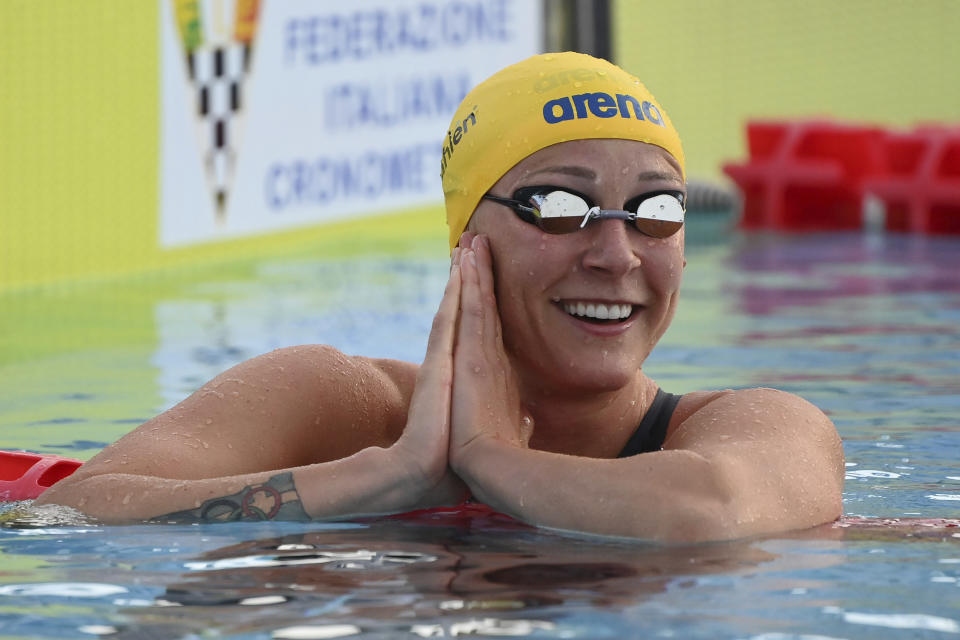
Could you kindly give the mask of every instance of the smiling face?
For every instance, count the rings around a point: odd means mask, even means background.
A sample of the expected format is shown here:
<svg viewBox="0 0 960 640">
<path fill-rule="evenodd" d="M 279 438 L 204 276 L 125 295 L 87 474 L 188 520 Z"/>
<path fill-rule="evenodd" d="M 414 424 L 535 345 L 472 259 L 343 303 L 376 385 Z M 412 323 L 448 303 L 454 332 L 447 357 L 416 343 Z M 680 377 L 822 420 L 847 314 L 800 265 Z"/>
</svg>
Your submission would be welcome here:
<svg viewBox="0 0 960 640">
<path fill-rule="evenodd" d="M 496 292 L 505 345 L 527 389 L 550 393 L 613 391 L 639 380 L 642 363 L 668 327 L 676 307 L 683 266 L 683 229 L 665 239 L 646 236 L 618 219 L 593 220 L 577 232 L 553 236 L 522 220 L 505 205 L 482 199 L 467 229 L 488 236 L 493 256 Z M 624 209 L 624 204 L 642 194 L 664 190 L 685 191 L 678 163 L 660 147 L 629 140 L 598 139 L 569 141 L 544 148 L 517 164 L 490 189 L 491 194 L 509 199 L 521 187 L 549 185 L 582 193 L 602 209 Z"/>
</svg>

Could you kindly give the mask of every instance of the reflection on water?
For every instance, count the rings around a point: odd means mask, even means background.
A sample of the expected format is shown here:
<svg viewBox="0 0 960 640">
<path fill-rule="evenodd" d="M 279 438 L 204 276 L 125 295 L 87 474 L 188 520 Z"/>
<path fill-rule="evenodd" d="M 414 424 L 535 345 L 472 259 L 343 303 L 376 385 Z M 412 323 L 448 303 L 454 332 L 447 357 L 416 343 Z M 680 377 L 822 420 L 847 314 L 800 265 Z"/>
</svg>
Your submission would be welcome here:
<svg viewBox="0 0 960 640">
<path fill-rule="evenodd" d="M 689 638 L 759 638 L 817 629 L 821 637 L 851 637 L 851 628 L 870 627 L 882 638 L 885 628 L 950 631 L 954 613 L 946 598 L 956 595 L 960 563 L 960 521 L 915 523 L 852 520 L 775 538 L 716 544 L 671 547 L 551 533 L 501 519 L 444 515 L 354 523 L 234 523 L 215 525 L 0 529 L 0 552 L 12 560 L 0 589 L 0 628 L 35 637 L 183 638 L 206 637 L 261 638 L 328 638 L 355 635 L 369 638 L 481 636 L 575 638 L 680 637 Z M 904 603 L 902 585 L 890 582 L 889 562 L 896 564 L 899 579 L 910 584 L 912 604 Z M 856 585 L 869 585 L 873 609 L 866 608 Z M 29 611 L 44 615 L 39 624 Z"/>
</svg>

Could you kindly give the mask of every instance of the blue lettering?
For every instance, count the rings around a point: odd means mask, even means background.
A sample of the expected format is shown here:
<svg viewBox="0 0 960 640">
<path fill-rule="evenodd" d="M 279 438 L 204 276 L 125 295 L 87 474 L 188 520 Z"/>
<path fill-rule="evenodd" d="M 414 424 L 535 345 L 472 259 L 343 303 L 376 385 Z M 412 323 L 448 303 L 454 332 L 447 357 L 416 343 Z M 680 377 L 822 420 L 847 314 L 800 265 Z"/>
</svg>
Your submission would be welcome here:
<svg viewBox="0 0 960 640">
<path fill-rule="evenodd" d="M 633 105 L 633 111 L 635 119 L 643 120 L 642 110 L 640 102 L 632 96 L 623 94 L 615 94 L 620 115 L 623 118 L 630 118 L 630 110 L 628 105 Z"/>
<path fill-rule="evenodd" d="M 667 127 L 656 105 L 648 101 L 639 102 L 635 97 L 624 94 L 616 94 L 615 98 L 609 94 L 602 92 L 594 92 L 553 99 L 543 105 L 543 119 L 549 124 L 555 124 L 567 120 L 587 118 L 591 115 L 601 118 L 610 118 L 618 114 L 623 118 L 631 119 L 630 106 L 633 105 L 633 116 L 639 120 L 645 120 L 662 127 Z"/>
<path fill-rule="evenodd" d="M 544 104 L 543 111 L 544 120 L 549 124 L 553 124 L 568 120 L 574 119 L 573 106 L 569 97 L 551 100 Z M 560 108 L 559 116 L 556 113 L 556 107 Z"/>
<path fill-rule="evenodd" d="M 579 120 L 588 117 L 586 102 L 590 95 L 590 94 L 585 93 L 581 94 L 573 95 L 572 98 L 576 111 L 576 116 Z"/>
<path fill-rule="evenodd" d="M 613 97 L 608 94 L 601 92 L 591 93 L 588 99 L 588 105 L 592 114 L 598 117 L 605 118 L 613 117 L 617 114 L 618 110 L 616 103 Z"/>
<path fill-rule="evenodd" d="M 288 163 L 273 163 L 267 170 L 264 183 L 265 200 L 270 209 L 279 212 L 293 207 L 322 206 L 345 200 L 359 200 L 373 208 L 376 199 L 397 193 L 424 193 L 436 186 L 426 177 L 427 158 L 434 159 L 440 150 L 436 144 L 417 144 L 406 148 L 388 151 L 374 150 L 355 156 L 317 158 L 312 161 L 294 160 Z"/>
<path fill-rule="evenodd" d="M 644 101 L 642 104 L 643 111 L 647 119 L 654 124 L 665 127 L 663 120 L 657 107 L 648 101 Z"/>
<path fill-rule="evenodd" d="M 412 7 L 392 7 L 386 2 L 382 8 L 336 14 L 307 16 L 288 20 L 284 27 L 284 62 L 288 65 L 304 64 L 318 66 L 350 58 L 360 60 L 393 55 L 399 52 L 430 52 L 443 47 L 458 48 L 471 44 L 497 44 L 511 39 L 509 0 L 452 0 L 447 2 L 422 2 Z"/>
<path fill-rule="evenodd" d="M 469 90 L 472 83 L 468 73 L 406 78 L 397 78 L 393 83 L 345 83 L 334 86 L 327 90 L 324 97 L 324 123 L 327 129 L 338 131 L 360 127 L 386 127 L 397 126 L 410 121 L 443 118 L 454 112 Z"/>
</svg>

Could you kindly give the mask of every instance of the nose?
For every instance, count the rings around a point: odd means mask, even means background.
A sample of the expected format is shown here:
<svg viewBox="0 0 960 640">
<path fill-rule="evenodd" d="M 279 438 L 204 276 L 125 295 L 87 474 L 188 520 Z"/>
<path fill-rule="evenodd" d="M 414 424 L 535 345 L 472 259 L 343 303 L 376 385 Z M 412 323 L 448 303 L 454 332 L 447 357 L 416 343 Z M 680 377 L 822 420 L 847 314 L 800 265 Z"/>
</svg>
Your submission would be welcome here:
<svg viewBox="0 0 960 640">
<path fill-rule="evenodd" d="M 582 263 L 585 270 L 617 276 L 625 275 L 642 264 L 637 234 L 629 229 L 623 220 L 613 219 L 606 219 L 589 222 L 586 228 L 579 232 L 589 236 L 589 246 L 582 256 Z"/>
</svg>

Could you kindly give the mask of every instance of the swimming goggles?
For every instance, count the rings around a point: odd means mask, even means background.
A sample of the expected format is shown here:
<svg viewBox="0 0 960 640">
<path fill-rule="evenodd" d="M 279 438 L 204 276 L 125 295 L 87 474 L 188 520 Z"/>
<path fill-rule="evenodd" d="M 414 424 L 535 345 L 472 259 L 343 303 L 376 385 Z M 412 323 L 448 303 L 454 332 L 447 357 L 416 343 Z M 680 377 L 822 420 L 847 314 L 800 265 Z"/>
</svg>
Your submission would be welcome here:
<svg viewBox="0 0 960 640">
<path fill-rule="evenodd" d="M 683 225 L 685 212 L 683 192 L 664 190 L 645 193 L 633 198 L 626 203 L 623 210 L 605 210 L 593 204 L 587 196 L 569 189 L 551 186 L 530 186 L 518 189 L 511 198 L 504 198 L 487 193 L 482 197 L 512 208 L 523 221 L 535 225 L 548 234 L 567 234 L 583 229 L 590 220 L 621 219 L 645 235 L 656 238 L 666 238 L 676 233 Z"/>
</svg>

